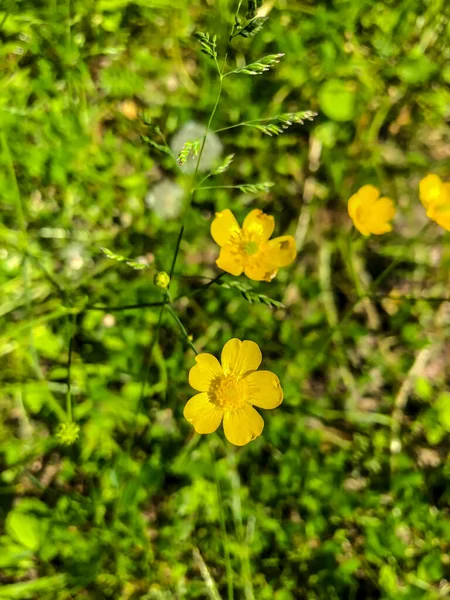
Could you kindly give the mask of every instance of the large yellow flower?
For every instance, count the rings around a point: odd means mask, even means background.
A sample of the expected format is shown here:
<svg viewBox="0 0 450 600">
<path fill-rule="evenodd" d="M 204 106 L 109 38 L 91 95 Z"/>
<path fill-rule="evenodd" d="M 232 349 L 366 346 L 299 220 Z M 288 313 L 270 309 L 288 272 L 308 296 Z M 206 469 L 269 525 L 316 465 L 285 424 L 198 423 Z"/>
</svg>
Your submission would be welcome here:
<svg viewBox="0 0 450 600">
<path fill-rule="evenodd" d="M 289 265 L 296 257 L 295 239 L 289 235 L 275 238 L 270 240 L 275 225 L 273 217 L 265 214 L 260 210 L 256 209 L 248 214 L 244 221 L 242 230 L 229 208 L 217 213 L 212 223 L 211 228 L 212 237 L 221 248 L 220 255 L 216 263 L 223 270 L 236 276 L 244 272 L 246 276 L 253 280 L 260 281 L 271 281 L 275 276 L 279 268 Z"/>
<path fill-rule="evenodd" d="M 252 405 L 266 409 L 272 409 L 280 405 L 283 399 L 283 393 L 278 376 L 268 371 L 257 371 L 262 359 L 261 351 L 255 342 L 232 339 L 223 346 L 221 357 L 221 364 L 213 355 L 205 353 L 196 356 L 196 365 L 190 369 L 189 382 L 192 387 L 200 392 L 189 400 L 184 409 L 184 416 L 194 427 L 197 433 L 205 434 L 214 432 L 223 420 L 225 435 L 230 442 L 238 446 L 244 445 L 261 435 L 265 422 Z"/>
<path fill-rule="evenodd" d="M 395 209 L 393 201 L 387 197 L 379 197 L 380 193 L 377 188 L 370 184 L 362 187 L 351 197 L 348 203 L 348 212 L 356 228 L 365 236 L 372 234 L 380 235 L 391 231 L 393 226 L 389 223 L 395 215 Z"/>
<path fill-rule="evenodd" d="M 426 209 L 428 217 L 437 223 L 446 230 L 450 231 L 450 182 L 443 182 L 437 174 L 430 174 L 420 181 L 419 188 L 420 198 L 422 203 Z"/>
</svg>

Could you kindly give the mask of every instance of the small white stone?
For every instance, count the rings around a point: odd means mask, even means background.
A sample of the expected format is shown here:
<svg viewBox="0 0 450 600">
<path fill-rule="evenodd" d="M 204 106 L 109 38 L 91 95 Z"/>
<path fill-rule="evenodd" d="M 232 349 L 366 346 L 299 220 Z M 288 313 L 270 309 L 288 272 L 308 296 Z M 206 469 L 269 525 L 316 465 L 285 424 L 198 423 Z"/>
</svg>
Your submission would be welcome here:
<svg viewBox="0 0 450 600">
<path fill-rule="evenodd" d="M 171 141 L 171 148 L 174 154 L 177 156 L 186 142 L 191 142 L 197 139 L 201 139 L 206 134 L 206 127 L 199 123 L 193 121 L 189 121 L 179 129 L 179 130 L 173 137 Z M 222 153 L 223 146 L 217 134 L 210 132 L 206 138 L 205 144 L 199 166 L 199 172 L 208 171 L 217 163 Z M 186 173 L 194 173 L 196 166 L 198 157 L 190 156 L 181 168 Z"/>
<path fill-rule="evenodd" d="M 146 196 L 145 201 L 146 205 L 152 210 L 161 218 L 170 219 L 174 219 L 178 217 L 181 211 L 182 205 L 182 200 L 184 192 L 182 188 L 177 184 L 167 179 L 165 179 L 153 186 Z"/>
</svg>

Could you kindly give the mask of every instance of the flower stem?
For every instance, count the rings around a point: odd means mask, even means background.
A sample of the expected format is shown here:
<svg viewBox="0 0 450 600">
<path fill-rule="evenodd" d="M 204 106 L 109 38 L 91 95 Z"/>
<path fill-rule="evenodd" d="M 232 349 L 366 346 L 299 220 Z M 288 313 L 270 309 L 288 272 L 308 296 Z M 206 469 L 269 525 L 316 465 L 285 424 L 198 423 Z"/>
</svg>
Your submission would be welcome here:
<svg viewBox="0 0 450 600">
<path fill-rule="evenodd" d="M 167 304 L 166 307 L 167 310 L 171 315 L 176 322 L 186 341 L 197 356 L 199 353 L 191 340 L 189 335 L 186 330 L 183 324 L 174 310 L 171 305 L 172 304 Z"/>
<path fill-rule="evenodd" d="M 228 600 L 234 600 L 233 579 L 233 574 L 229 549 L 229 545 L 223 501 L 219 480 L 216 467 L 215 458 L 213 449 L 210 444 L 210 457 L 212 469 L 216 485 L 217 500 L 218 504 L 220 525 L 222 537 L 222 541 L 225 559 L 227 583 L 227 596 Z"/>
<path fill-rule="evenodd" d="M 71 382 L 71 369 L 72 365 L 73 343 L 74 338 L 75 334 L 77 316 L 73 314 L 72 319 L 67 318 L 67 323 L 69 342 L 68 356 L 67 367 L 67 383 L 66 406 L 67 418 L 68 422 L 72 422 L 73 418 L 72 411 Z"/>
</svg>

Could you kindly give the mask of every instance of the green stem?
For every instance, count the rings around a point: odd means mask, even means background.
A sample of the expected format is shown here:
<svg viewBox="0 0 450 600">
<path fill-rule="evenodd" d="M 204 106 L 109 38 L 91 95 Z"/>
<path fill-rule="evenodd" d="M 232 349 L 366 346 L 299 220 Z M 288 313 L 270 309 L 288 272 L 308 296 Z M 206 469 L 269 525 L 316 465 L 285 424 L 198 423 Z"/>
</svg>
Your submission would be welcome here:
<svg viewBox="0 0 450 600">
<path fill-rule="evenodd" d="M 19 226 L 22 232 L 26 235 L 26 223 L 24 209 L 16 175 L 13 161 L 8 142 L 4 131 L 2 129 L 2 143 L 6 157 L 7 161 L 7 165 L 13 185 L 17 216 Z"/>
<path fill-rule="evenodd" d="M 141 386 L 140 395 L 136 412 L 136 421 L 141 411 L 145 394 L 151 363 L 151 357 L 155 346 L 158 340 L 159 336 L 159 331 L 161 327 L 162 323 L 163 316 L 166 304 L 168 300 L 167 295 L 165 300 L 162 304 L 159 312 L 157 324 L 149 345 L 147 349 L 146 354 L 144 361 L 143 368 L 143 376 Z"/>
<path fill-rule="evenodd" d="M 234 600 L 233 579 L 233 574 L 229 549 L 229 545 L 223 501 L 219 480 L 216 467 L 214 453 L 210 445 L 210 457 L 212 469 L 216 485 L 217 500 L 219 509 L 219 516 L 222 539 L 226 568 L 228 600 Z"/>
<path fill-rule="evenodd" d="M 104 305 L 100 306 L 94 304 L 85 306 L 83 310 L 89 310 L 111 312 L 116 312 L 144 308 L 163 306 L 168 303 L 165 301 L 158 301 L 156 302 L 132 304 L 128 305 L 108 306 Z M 174 303 L 184 298 L 190 298 L 206 290 L 217 282 L 227 273 L 223 272 L 211 279 L 205 284 L 195 289 L 190 294 L 182 294 L 176 297 L 173 301 Z"/>
<path fill-rule="evenodd" d="M 197 356 L 199 353 L 191 340 L 189 335 L 186 330 L 183 324 L 176 313 L 173 309 L 171 305 L 172 304 L 168 304 L 167 303 L 166 308 L 176 322 L 186 341 Z"/>
<path fill-rule="evenodd" d="M 77 318 L 77 315 L 72 315 L 72 319 L 68 318 L 67 320 L 69 343 L 68 355 L 67 368 L 67 384 L 66 405 L 66 409 L 68 422 L 72 422 L 73 418 L 72 411 L 71 379 L 72 358 L 73 350 L 73 342 L 75 334 Z"/>
<path fill-rule="evenodd" d="M 240 123 L 215 130 L 211 133 L 219 133 L 221 132 L 230 130 L 238 127 L 245 126 L 251 126 L 251 125 L 260 123 L 269 122 L 275 120 L 279 118 L 279 114 L 275 116 L 266 118 L 250 120 L 251 121 L 240 122 Z"/>
</svg>

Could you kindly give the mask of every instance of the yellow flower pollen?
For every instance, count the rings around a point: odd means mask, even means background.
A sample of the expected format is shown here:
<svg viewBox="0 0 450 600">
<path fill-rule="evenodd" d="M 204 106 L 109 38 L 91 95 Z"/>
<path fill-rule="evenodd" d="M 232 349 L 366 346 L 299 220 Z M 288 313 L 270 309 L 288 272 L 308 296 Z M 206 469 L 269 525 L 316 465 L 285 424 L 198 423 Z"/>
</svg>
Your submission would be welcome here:
<svg viewBox="0 0 450 600">
<path fill-rule="evenodd" d="M 239 410 L 245 404 L 248 393 L 248 387 L 247 383 L 235 375 L 226 375 L 214 378 L 211 382 L 208 392 L 208 396 L 211 402 L 225 411 L 232 411 Z"/>
</svg>

